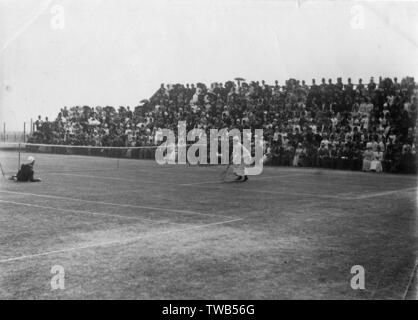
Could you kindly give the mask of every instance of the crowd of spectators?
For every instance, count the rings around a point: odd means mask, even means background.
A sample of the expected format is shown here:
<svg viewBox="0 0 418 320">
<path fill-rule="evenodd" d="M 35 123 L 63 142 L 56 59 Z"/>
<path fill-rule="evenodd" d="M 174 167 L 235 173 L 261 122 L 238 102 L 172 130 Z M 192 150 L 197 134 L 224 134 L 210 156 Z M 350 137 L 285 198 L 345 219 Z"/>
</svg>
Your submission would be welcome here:
<svg viewBox="0 0 418 320">
<path fill-rule="evenodd" d="M 264 81 L 248 82 L 240 78 L 224 83 L 213 83 L 208 87 L 202 83 L 181 85 L 162 85 L 154 95 L 133 108 L 121 106 L 117 109 L 111 106 L 101 107 L 78 106 L 62 108 L 54 121 L 38 119 L 34 124 L 35 129 L 30 141 L 36 143 L 101 146 L 146 146 L 155 145 L 163 127 L 176 131 L 178 121 L 187 121 L 187 131 L 197 127 L 207 131 L 213 128 L 263 129 L 266 144 L 267 162 L 276 165 L 311 166 L 369 171 L 406 172 L 416 172 L 417 124 L 417 98 L 418 88 L 413 78 L 407 77 L 400 81 L 396 78 L 380 78 L 376 82 L 372 77 L 366 85 L 360 78 L 355 85 L 349 78 L 345 84 L 340 77 L 335 81 L 323 79 L 319 85 L 313 79 L 311 85 L 290 78 L 281 86 L 276 80 L 274 85 L 268 85 Z"/>
</svg>

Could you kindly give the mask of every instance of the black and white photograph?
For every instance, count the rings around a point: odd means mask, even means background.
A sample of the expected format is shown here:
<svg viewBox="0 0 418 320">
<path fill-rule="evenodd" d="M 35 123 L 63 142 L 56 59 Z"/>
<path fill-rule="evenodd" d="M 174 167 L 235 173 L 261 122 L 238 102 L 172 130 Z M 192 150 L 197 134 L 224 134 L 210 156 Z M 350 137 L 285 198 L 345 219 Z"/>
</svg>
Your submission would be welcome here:
<svg viewBox="0 0 418 320">
<path fill-rule="evenodd" d="M 418 248 L 417 173 L 418 125 L 418 1 L 307 0 L 0 0 L 0 300 L 132 300 L 159 303 L 153 318 L 173 319 L 235 317 L 254 319 L 263 310 L 256 302 L 286 300 L 418 300 Z"/>
</svg>

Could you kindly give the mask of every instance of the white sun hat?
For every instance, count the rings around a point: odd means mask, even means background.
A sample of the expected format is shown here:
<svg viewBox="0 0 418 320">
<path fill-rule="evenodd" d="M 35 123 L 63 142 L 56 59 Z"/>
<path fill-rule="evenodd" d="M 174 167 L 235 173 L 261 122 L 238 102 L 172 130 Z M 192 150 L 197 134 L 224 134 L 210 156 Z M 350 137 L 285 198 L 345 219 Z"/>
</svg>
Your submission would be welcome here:
<svg viewBox="0 0 418 320">
<path fill-rule="evenodd" d="M 29 156 L 27 160 L 30 164 L 31 163 L 35 161 L 35 158 L 33 156 Z"/>
</svg>

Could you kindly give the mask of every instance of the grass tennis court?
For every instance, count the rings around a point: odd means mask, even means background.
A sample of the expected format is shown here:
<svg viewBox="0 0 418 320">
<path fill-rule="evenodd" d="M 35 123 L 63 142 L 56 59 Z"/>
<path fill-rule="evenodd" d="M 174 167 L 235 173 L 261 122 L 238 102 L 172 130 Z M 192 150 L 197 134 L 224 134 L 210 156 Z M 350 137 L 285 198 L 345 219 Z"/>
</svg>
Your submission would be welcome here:
<svg viewBox="0 0 418 320">
<path fill-rule="evenodd" d="M 160 166 L 150 160 L 113 159 L 96 157 L 36 154 L 35 170 L 43 183 L 17 183 L 1 179 L 0 196 L 0 299 L 311 299 L 392 299 L 415 298 L 413 271 L 416 265 L 418 248 L 417 197 L 417 178 L 413 176 L 281 167 L 265 167 L 262 176 L 251 177 L 247 183 L 221 183 L 219 177 L 223 167 Z M 350 285 L 352 265 L 362 265 L 365 269 L 366 290 L 353 290 Z M 51 267 L 59 264 L 65 268 L 65 290 L 51 290 Z M 0 159 L 7 174 L 15 173 L 17 165 L 17 152 L 0 150 Z"/>
</svg>

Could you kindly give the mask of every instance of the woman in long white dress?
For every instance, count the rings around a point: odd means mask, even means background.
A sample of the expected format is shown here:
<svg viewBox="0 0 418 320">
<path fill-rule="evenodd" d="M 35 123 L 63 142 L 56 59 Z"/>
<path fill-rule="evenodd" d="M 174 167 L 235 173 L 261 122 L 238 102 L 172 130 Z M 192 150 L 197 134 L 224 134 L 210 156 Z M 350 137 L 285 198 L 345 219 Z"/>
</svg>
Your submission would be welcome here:
<svg viewBox="0 0 418 320">
<path fill-rule="evenodd" d="M 371 149 L 371 143 L 367 143 L 366 146 L 366 151 L 364 151 L 363 156 L 363 162 L 362 171 L 370 171 L 371 163 L 374 157 L 374 154 L 372 150 Z"/>
<path fill-rule="evenodd" d="M 382 165 L 383 157 L 383 153 L 381 150 L 380 146 L 377 146 L 377 151 L 373 152 L 373 159 L 370 164 L 370 170 L 373 171 L 378 172 L 382 172 Z"/>
<path fill-rule="evenodd" d="M 298 143 L 298 145 L 295 151 L 295 154 L 293 160 L 293 166 L 298 166 L 299 164 L 300 157 L 303 153 L 304 149 L 302 148 L 302 144 L 300 143 Z"/>
</svg>

